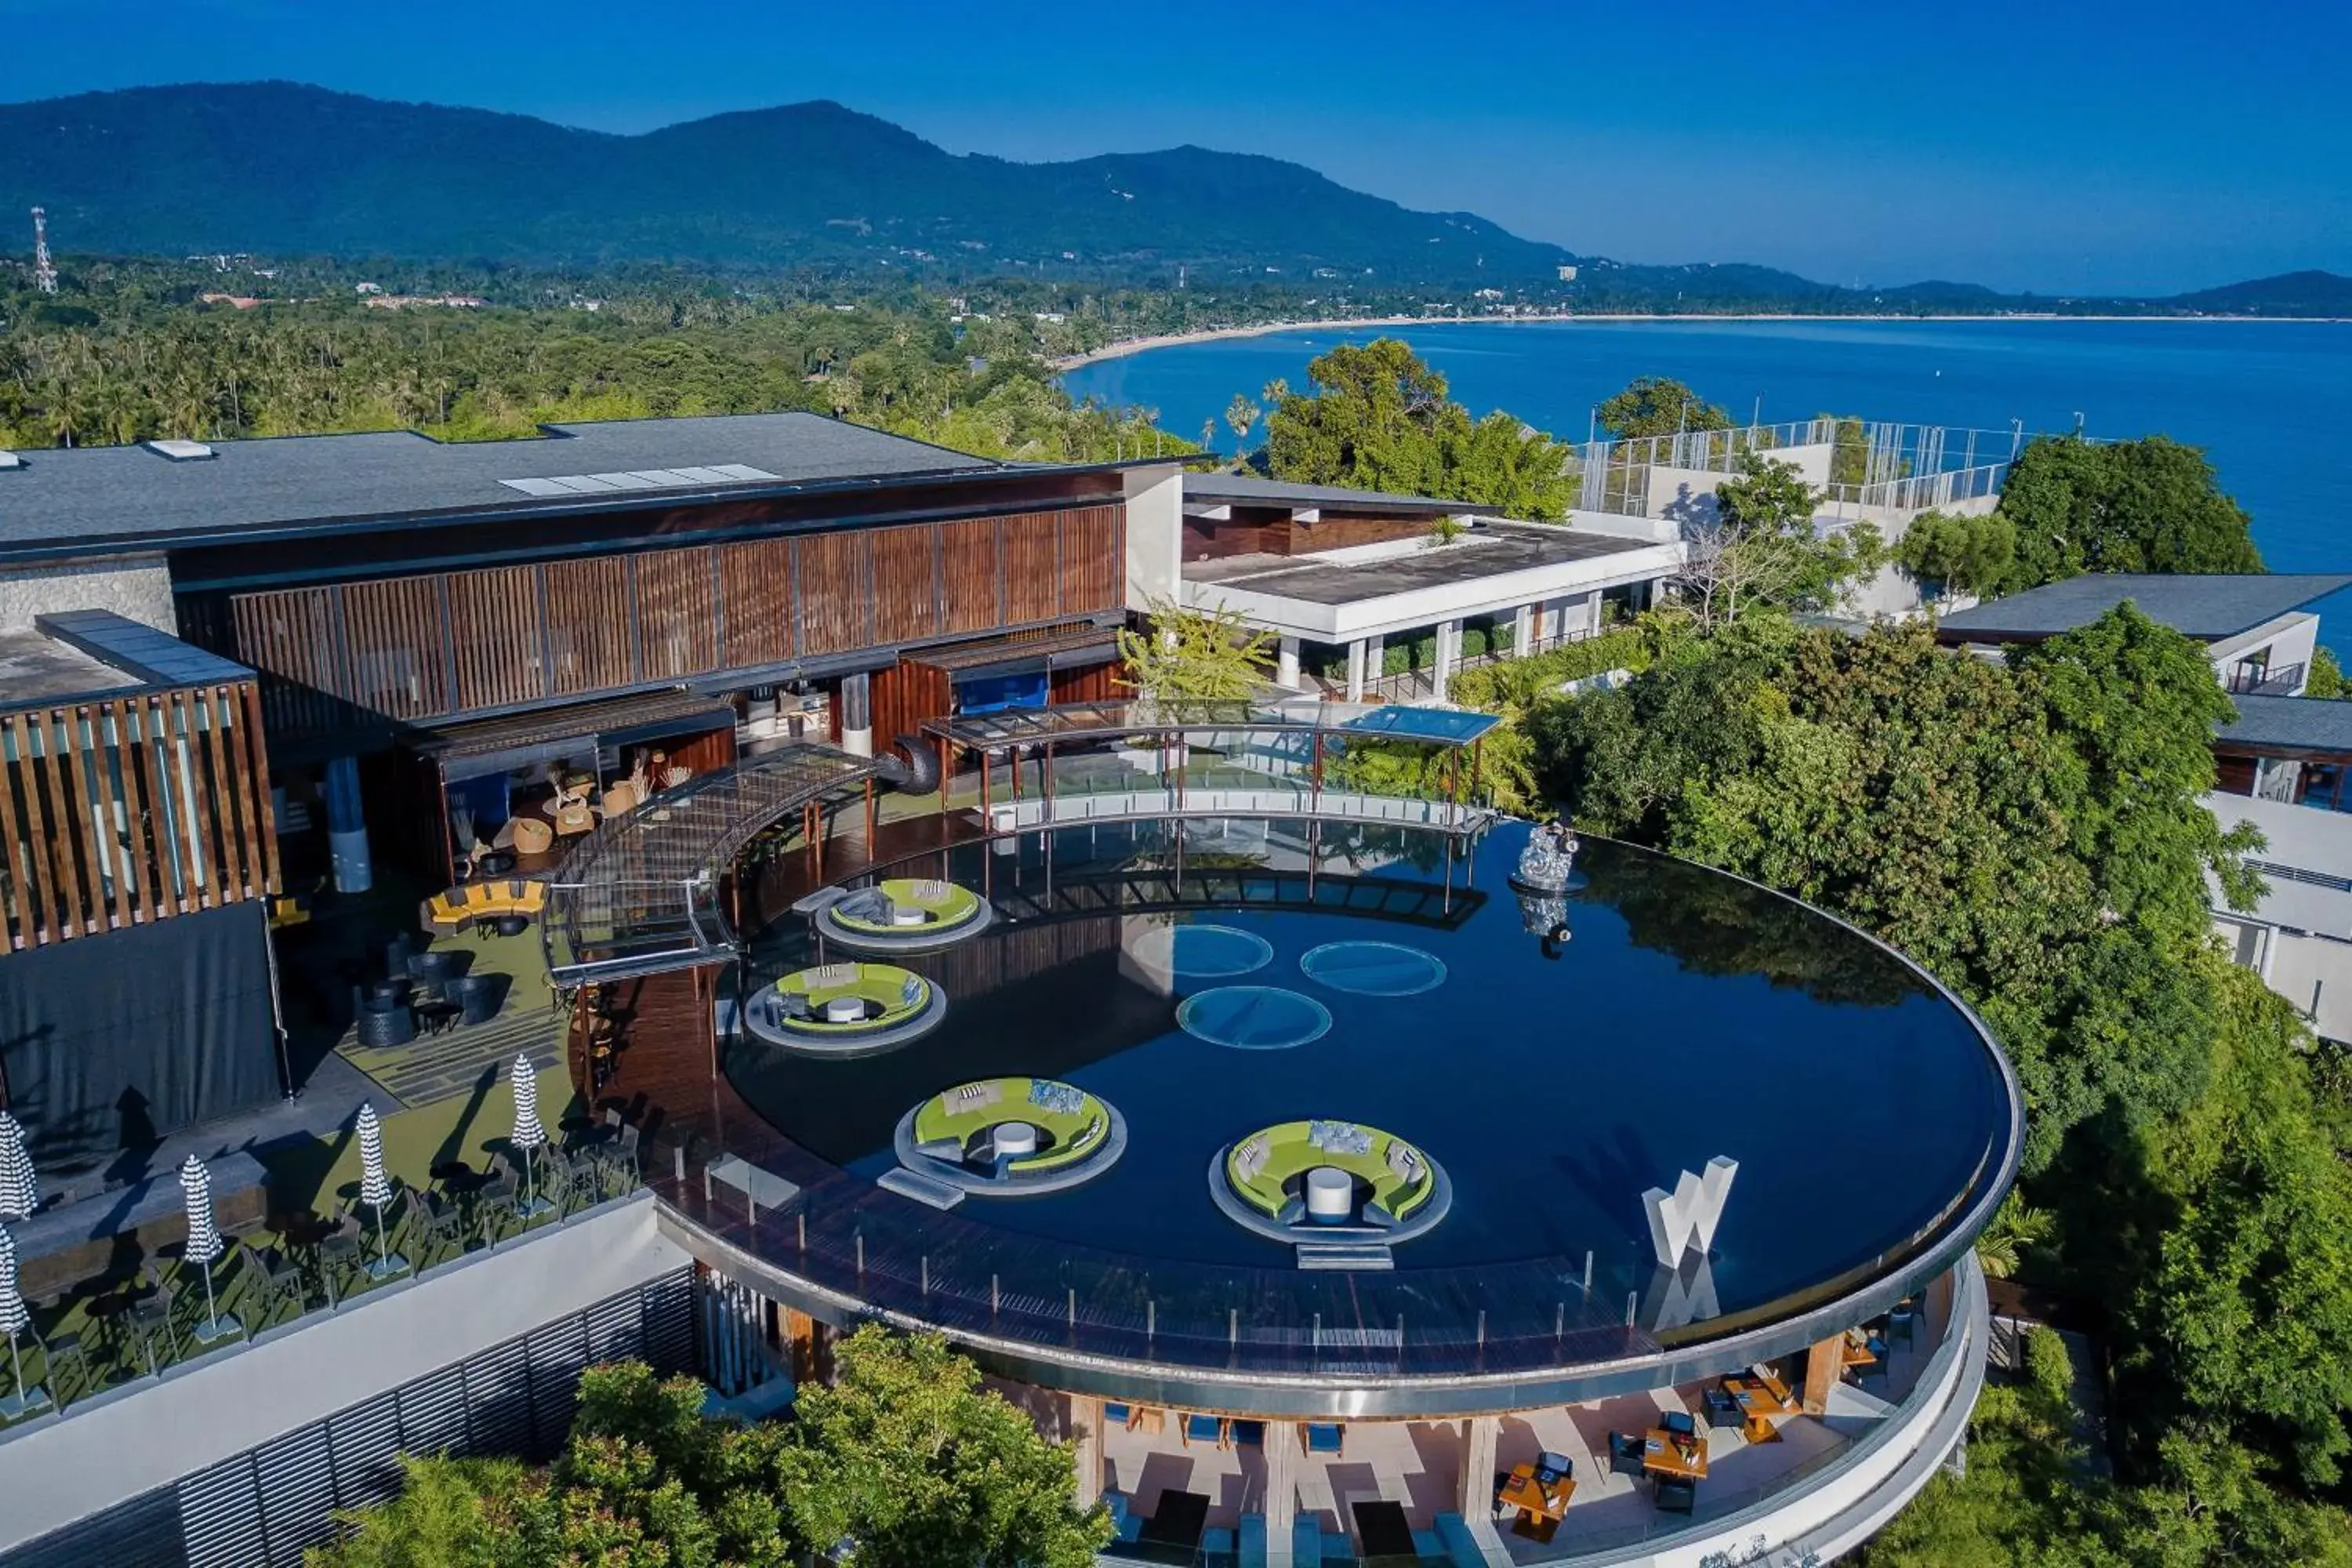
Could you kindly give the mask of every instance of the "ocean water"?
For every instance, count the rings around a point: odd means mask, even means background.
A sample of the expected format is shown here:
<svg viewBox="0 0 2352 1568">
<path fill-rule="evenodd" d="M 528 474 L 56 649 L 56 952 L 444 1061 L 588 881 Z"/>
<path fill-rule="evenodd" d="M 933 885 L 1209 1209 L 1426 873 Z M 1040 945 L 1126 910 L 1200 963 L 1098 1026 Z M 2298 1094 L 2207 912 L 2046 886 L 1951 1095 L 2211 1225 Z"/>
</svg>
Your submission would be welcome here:
<svg viewBox="0 0 2352 1568">
<path fill-rule="evenodd" d="M 2069 431 L 2118 438 L 2160 433 L 2207 450 L 2227 489 L 2252 515 L 2255 540 L 2273 571 L 2352 571 L 2352 322 L 1655 321 L 1446 325 L 1382 330 L 1410 342 L 1475 414 L 1500 407 L 1569 441 L 1587 438 L 1593 405 L 1643 374 L 1680 378 L 1744 423 L 1759 408 L 1766 424 L 1829 413 L 1994 430 Z M 1065 377 L 1072 393 L 1158 408 L 1169 430 L 1192 434 L 1215 416 L 1222 445 L 1233 444 L 1220 416 L 1235 391 L 1255 397 L 1277 376 L 1302 386 L 1308 360 L 1345 339 L 1333 331 L 1304 331 L 1177 346 L 1084 366 Z M 2352 649 L 2352 595 L 2324 605 L 2327 642 Z"/>
</svg>

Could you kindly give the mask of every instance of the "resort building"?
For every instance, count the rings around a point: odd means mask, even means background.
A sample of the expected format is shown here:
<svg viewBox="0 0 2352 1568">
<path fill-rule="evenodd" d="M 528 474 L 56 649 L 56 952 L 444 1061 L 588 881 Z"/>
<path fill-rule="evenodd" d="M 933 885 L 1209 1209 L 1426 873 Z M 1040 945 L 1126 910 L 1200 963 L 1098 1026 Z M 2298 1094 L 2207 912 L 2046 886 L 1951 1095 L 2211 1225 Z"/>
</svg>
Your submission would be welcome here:
<svg viewBox="0 0 2352 1568">
<path fill-rule="evenodd" d="M 2218 788 L 2205 802 L 2225 827 L 2250 821 L 2266 842 L 2250 861 L 2267 887 L 2253 910 L 2232 910 L 2215 890 L 2214 927 L 2239 963 L 2257 970 L 2326 1039 L 2352 1040 L 2352 818 L 2343 776 L 2352 763 L 2352 703 L 2305 695 L 2321 622 L 2313 605 L 2352 584 L 2352 574 L 2095 575 L 2074 577 L 1948 616 L 1938 624 L 1939 641 L 1982 650 L 2033 642 L 2086 625 L 2126 599 L 2153 619 L 2207 645 L 2217 681 L 2230 693 L 2237 715 L 2214 735 Z"/>
<path fill-rule="evenodd" d="M 1277 638 L 1276 684 L 1355 701 L 1387 697 L 1443 701 L 1464 657 L 1465 629 L 1485 655 L 1491 642 L 1501 657 L 1531 653 L 1600 633 L 1617 610 L 1643 608 L 1682 563 L 1678 544 L 1598 516 L 1566 526 L 1489 518 L 1453 501 L 1286 483 L 1251 476 L 1186 474 L 1180 560 L 1170 564 L 1186 605 L 1226 610 Z"/>
<path fill-rule="evenodd" d="M 1443 502 L 1184 478 L 1173 464 L 1006 465 L 793 415 L 562 426 L 541 440 L 456 447 L 399 434 L 35 453 L 0 473 L 0 826 L 10 947 L 0 958 L 0 1088 L 44 1181 L 32 1216 L 8 1225 L 33 1317 L 0 1429 L 0 1564 L 286 1562 L 396 1483 L 399 1449 L 549 1452 L 583 1363 L 625 1354 L 700 1372 L 727 1409 L 759 1415 L 826 1372 L 833 1336 L 866 1321 L 941 1331 L 1076 1457 L 1079 1491 L 1118 1521 L 1111 1561 L 1696 1563 L 1763 1551 L 1832 1558 L 1871 1534 L 1957 1452 L 1985 1363 L 1987 1305 L 1970 1245 L 2010 1186 L 2022 1140 L 2015 1078 L 1974 1015 L 1898 953 L 1791 900 L 1653 853 L 1495 816 L 1463 786 L 1491 717 L 1379 699 L 1375 642 L 1492 617 L 1520 649 L 1584 634 L 1674 569 L 1666 524 L 1605 509 L 1565 530 L 1476 518 L 1456 542 L 1422 552 Z M 1286 637 L 1285 696 L 1195 709 L 1136 701 L 1113 689 L 1115 630 L 1148 604 L 1219 595 Z M 1836 1140 L 1789 1133 L 1833 1100 Z M 1346 659 L 1314 694 L 1309 643 Z"/>
</svg>

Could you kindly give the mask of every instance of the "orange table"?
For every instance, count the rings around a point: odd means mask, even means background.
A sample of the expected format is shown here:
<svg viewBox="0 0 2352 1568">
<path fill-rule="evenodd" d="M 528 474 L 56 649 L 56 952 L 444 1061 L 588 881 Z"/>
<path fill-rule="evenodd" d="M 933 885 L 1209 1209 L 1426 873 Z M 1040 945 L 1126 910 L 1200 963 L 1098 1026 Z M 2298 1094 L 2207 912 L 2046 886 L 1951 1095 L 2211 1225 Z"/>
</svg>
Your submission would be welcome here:
<svg viewBox="0 0 2352 1568">
<path fill-rule="evenodd" d="M 1843 1365 L 1848 1368 L 1874 1364 L 1880 1358 L 1869 1349 L 1866 1341 L 1850 1332 L 1843 1349 Z"/>
<path fill-rule="evenodd" d="M 1662 1426 L 1651 1429 L 1647 1435 L 1644 1468 L 1683 1479 L 1702 1479 L 1707 1475 L 1707 1446 L 1704 1436 L 1680 1440 Z"/>
<path fill-rule="evenodd" d="M 1725 1378 L 1722 1386 L 1737 1403 L 1744 1415 L 1743 1436 L 1750 1443 L 1777 1441 L 1780 1437 L 1779 1430 L 1768 1417 L 1774 1415 L 1796 1414 L 1796 1407 L 1774 1397 L 1763 1385 L 1734 1378 Z"/>
<path fill-rule="evenodd" d="M 1555 1521 L 1563 1514 L 1574 1489 L 1574 1481 L 1565 1476 L 1555 1480 L 1548 1488 L 1538 1478 L 1536 1465 L 1523 1462 L 1513 1469 L 1498 1493 L 1499 1500 L 1526 1513 Z"/>
</svg>

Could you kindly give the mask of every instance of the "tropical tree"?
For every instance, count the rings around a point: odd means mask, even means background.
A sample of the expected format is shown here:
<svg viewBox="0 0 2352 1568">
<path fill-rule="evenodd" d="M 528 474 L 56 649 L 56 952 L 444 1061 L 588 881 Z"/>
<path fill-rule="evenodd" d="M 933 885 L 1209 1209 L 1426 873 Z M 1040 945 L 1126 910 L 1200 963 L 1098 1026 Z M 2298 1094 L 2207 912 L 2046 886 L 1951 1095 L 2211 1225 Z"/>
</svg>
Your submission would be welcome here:
<svg viewBox="0 0 2352 1568">
<path fill-rule="evenodd" d="M 1117 638 L 1123 667 L 1123 683 L 1150 703 L 1164 705 L 1245 700 L 1263 687 L 1273 634 L 1247 627 L 1238 613 L 1221 608 L 1185 607 L 1157 598 L 1146 607 L 1146 630 L 1121 628 Z"/>
<path fill-rule="evenodd" d="M 1570 500 L 1567 449 L 1499 411 L 1477 421 L 1448 396 L 1448 382 L 1399 340 L 1381 339 L 1363 345 L 1343 344 L 1309 363 L 1313 395 L 1287 391 L 1272 405 L 1266 420 L 1266 454 L 1271 473 L 1285 479 L 1456 500 L 1517 518 L 1549 520 L 1565 516 Z"/>
<path fill-rule="evenodd" d="M 2250 518 L 2220 487 L 2217 475 L 2201 449 L 2158 437 L 2097 445 L 2077 437 L 2038 437 L 2021 453 L 2005 479 L 1998 511 L 2014 529 L 2014 563 L 1995 586 L 2012 592 L 2086 572 L 2160 573 L 2261 572 L 2263 564 L 2250 535 Z"/>
<path fill-rule="evenodd" d="M 1614 437 L 1626 439 L 1730 428 L 1731 421 L 1725 410 L 1700 398 L 1690 387 L 1675 379 L 1648 374 L 1635 378 L 1625 388 L 1598 405 L 1598 422 Z"/>
<path fill-rule="evenodd" d="M 1112 1531 L 1101 1506 L 1082 1511 L 1075 1506 L 1076 1472 L 1070 1450 L 1042 1439 L 1029 1416 L 981 1385 L 980 1371 L 935 1335 L 904 1337 L 870 1324 L 835 1345 L 834 1382 L 803 1389 L 795 1412 L 801 1440 L 784 1452 L 780 1469 L 793 1520 L 806 1541 L 851 1543 L 839 1559 L 850 1568 L 930 1568 L 949 1563 L 982 1568 L 1090 1568 Z"/>
<path fill-rule="evenodd" d="M 2004 583 L 2012 569 L 2016 550 L 2015 524 L 2000 511 L 1973 515 L 1952 515 L 1930 510 L 1911 520 L 1892 548 L 1892 559 L 1937 597 L 1979 596 Z"/>
<path fill-rule="evenodd" d="M 1823 495 L 1808 484 L 1796 466 L 1750 449 L 1735 458 L 1734 474 L 1718 484 L 1712 507 L 1694 507 L 1681 523 L 1685 557 L 1677 579 L 1704 628 L 1733 623 L 1744 610 L 1765 608 L 1811 610 L 1830 607 L 1849 583 L 1876 568 L 1885 555 L 1875 526 L 1861 521 L 1825 534 L 1817 531 L 1813 517 Z"/>
</svg>

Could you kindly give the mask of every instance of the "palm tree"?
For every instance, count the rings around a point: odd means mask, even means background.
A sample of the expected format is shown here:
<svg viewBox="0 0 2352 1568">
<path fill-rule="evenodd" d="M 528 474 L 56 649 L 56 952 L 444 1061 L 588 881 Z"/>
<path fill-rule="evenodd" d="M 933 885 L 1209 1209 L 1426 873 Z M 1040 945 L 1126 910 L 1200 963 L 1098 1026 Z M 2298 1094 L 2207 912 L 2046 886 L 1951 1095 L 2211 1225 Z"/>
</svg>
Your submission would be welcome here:
<svg viewBox="0 0 2352 1568">
<path fill-rule="evenodd" d="M 2011 1279 L 2022 1265 L 2025 1254 L 2044 1245 L 2055 1232 L 2055 1217 L 2050 1212 L 2032 1208 L 2012 1192 L 1976 1242 L 1976 1256 L 1984 1274 L 1990 1279 Z"/>
</svg>

